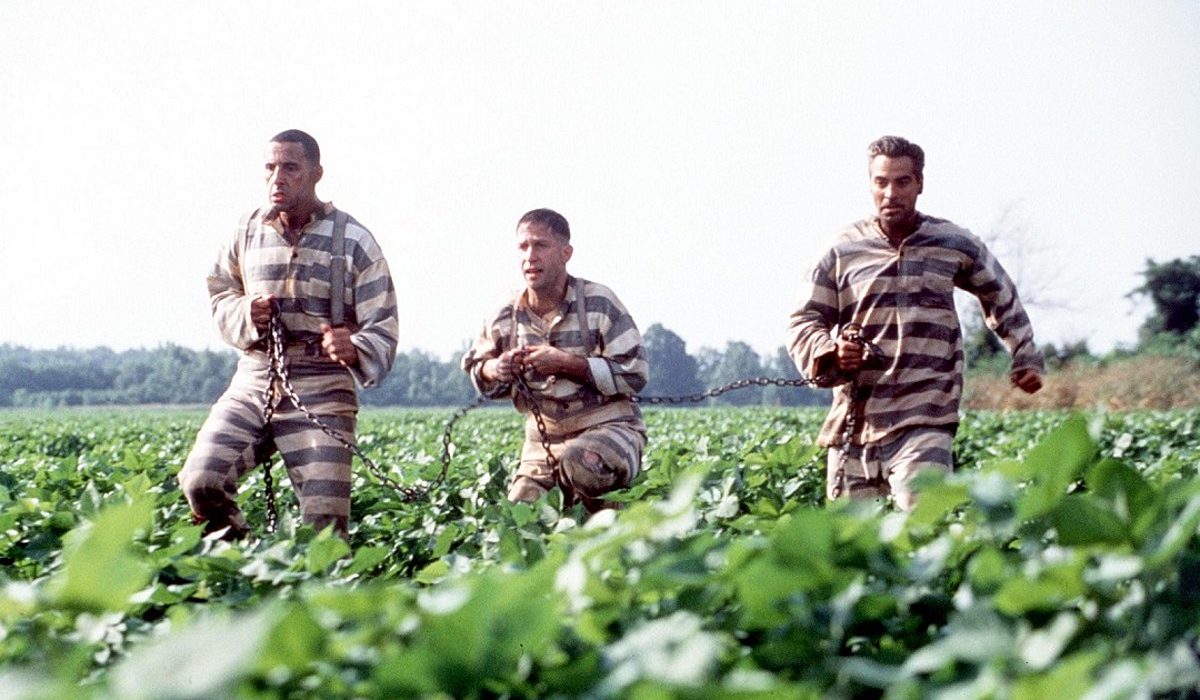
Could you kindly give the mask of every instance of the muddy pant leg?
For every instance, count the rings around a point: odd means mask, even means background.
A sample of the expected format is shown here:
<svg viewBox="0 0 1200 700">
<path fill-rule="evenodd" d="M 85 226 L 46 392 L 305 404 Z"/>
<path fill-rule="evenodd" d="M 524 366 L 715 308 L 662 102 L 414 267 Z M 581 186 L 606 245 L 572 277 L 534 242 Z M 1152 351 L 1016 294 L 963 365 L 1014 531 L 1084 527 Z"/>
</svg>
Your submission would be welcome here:
<svg viewBox="0 0 1200 700">
<path fill-rule="evenodd" d="M 335 438 L 323 432 L 298 411 L 289 410 L 272 421 L 275 441 L 287 467 L 288 474 L 299 503 L 302 523 L 312 525 L 318 532 L 331 524 L 342 538 L 347 538 L 351 504 L 351 451 Z M 322 423 L 336 432 L 345 440 L 353 444 L 356 419 L 354 415 L 319 415 Z"/>
<path fill-rule="evenodd" d="M 844 448 L 840 446 L 830 446 L 827 458 L 827 499 L 831 501 L 841 498 L 860 499 L 884 499 L 888 494 L 887 484 L 881 477 L 882 466 L 870 446 L 850 445 Z"/>
<path fill-rule="evenodd" d="M 884 462 L 887 468 L 887 481 L 896 505 L 903 510 L 909 510 L 915 506 L 917 498 L 912 483 L 918 474 L 926 471 L 947 474 L 952 470 L 952 453 L 953 433 L 949 430 L 938 428 L 915 428 L 905 432 L 901 438 L 885 446 Z"/>
<path fill-rule="evenodd" d="M 237 504 L 238 481 L 257 463 L 256 447 L 269 453 L 270 447 L 266 441 L 261 407 L 251 396 L 230 390 L 217 401 L 202 427 L 178 477 L 181 488 L 196 518 L 207 522 L 206 533 L 230 526 L 229 536 L 238 537 L 248 532 L 247 523 Z"/>
<path fill-rule="evenodd" d="M 581 502 L 590 513 L 613 505 L 601 499 L 604 495 L 614 490 L 628 486 L 639 471 L 645 440 L 644 433 L 624 423 L 609 423 L 587 429 L 577 436 L 566 441 L 560 457 L 560 463 L 557 476 L 567 503 Z"/>
<path fill-rule="evenodd" d="M 539 438 L 532 438 L 527 435 L 522 451 L 520 463 L 506 496 L 510 502 L 520 502 L 533 503 L 555 486 L 556 480 L 553 470 L 547 465 L 547 454 Z M 551 443 L 551 449 L 557 454 L 561 453 L 562 442 Z"/>
</svg>

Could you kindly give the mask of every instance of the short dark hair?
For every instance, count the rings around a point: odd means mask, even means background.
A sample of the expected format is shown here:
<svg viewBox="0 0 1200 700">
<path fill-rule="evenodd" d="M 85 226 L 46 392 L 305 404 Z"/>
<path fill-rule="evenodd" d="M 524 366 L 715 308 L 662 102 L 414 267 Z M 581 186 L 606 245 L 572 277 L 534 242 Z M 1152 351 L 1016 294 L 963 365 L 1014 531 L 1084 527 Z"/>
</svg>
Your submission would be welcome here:
<svg viewBox="0 0 1200 700">
<path fill-rule="evenodd" d="M 925 162 L 925 155 L 923 149 L 918 145 L 898 136 L 885 135 L 872 142 L 868 147 L 869 162 L 877 156 L 882 155 L 892 158 L 905 157 L 911 158 L 914 168 L 914 172 L 917 177 L 923 179 L 923 170 Z"/>
<path fill-rule="evenodd" d="M 569 224 L 565 217 L 553 210 L 545 208 L 538 208 L 524 214 L 517 223 L 518 228 L 524 224 L 535 224 L 543 226 L 556 235 L 568 242 L 571 236 Z"/>
<path fill-rule="evenodd" d="M 279 133 L 269 140 L 273 143 L 296 143 L 300 145 L 306 158 L 309 160 L 312 165 L 320 165 L 320 149 L 316 140 L 310 135 L 303 131 L 296 129 L 290 129 Z"/>
</svg>

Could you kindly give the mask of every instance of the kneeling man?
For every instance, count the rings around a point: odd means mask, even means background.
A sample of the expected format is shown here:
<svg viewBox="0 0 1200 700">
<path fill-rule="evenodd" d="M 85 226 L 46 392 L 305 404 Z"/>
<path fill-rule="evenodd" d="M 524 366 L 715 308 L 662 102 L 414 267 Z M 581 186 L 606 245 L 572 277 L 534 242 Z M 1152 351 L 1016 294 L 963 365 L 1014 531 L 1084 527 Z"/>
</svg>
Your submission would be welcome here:
<svg viewBox="0 0 1200 700">
<path fill-rule="evenodd" d="M 648 368 L 642 337 L 630 314 L 612 291 L 605 286 L 569 275 L 565 267 L 573 252 L 567 219 L 550 209 L 537 209 L 524 214 L 517 224 L 516 239 L 525 288 L 488 318 L 481 334 L 463 358 L 461 366 L 481 393 L 492 398 L 511 397 L 518 411 L 526 414 L 525 439 L 520 465 L 507 494 L 510 501 L 532 502 L 557 485 L 563 493 L 564 507 L 580 503 L 591 513 L 608 506 L 603 495 L 629 485 L 639 470 L 647 433 L 638 407 L 631 398 L 647 384 Z M 544 425 L 545 435 L 538 426 L 538 412 Z"/>
</svg>

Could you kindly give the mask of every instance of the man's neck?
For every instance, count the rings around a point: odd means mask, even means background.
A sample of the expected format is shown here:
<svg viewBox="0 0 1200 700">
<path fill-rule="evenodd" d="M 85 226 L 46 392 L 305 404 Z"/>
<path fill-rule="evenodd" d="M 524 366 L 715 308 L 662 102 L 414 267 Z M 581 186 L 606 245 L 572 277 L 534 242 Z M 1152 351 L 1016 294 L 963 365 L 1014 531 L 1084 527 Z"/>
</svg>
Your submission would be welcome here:
<svg viewBox="0 0 1200 700">
<path fill-rule="evenodd" d="M 315 199 L 290 211 L 279 211 L 278 217 L 289 239 L 297 238 L 302 229 L 308 224 L 314 214 L 319 208 L 321 203 Z"/>
<path fill-rule="evenodd" d="M 545 315 L 560 308 L 566 296 L 566 282 L 565 279 L 561 286 L 556 288 L 553 294 L 545 292 L 540 293 L 531 288 L 527 288 L 526 293 L 526 302 L 530 309 L 535 313 L 541 316 Z"/>
<path fill-rule="evenodd" d="M 909 219 L 894 226 L 887 226 L 880 220 L 879 227 L 891 244 L 898 245 L 901 243 L 910 235 L 916 231 L 919 226 L 920 219 L 919 215 L 915 215 Z"/>
</svg>

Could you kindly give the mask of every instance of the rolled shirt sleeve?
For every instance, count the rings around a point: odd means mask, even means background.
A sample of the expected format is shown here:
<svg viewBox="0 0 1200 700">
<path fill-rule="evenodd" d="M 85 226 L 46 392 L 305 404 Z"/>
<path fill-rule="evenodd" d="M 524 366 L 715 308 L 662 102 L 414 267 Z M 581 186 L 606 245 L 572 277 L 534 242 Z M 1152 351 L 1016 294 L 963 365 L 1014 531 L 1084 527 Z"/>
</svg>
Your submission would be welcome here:
<svg viewBox="0 0 1200 700">
<path fill-rule="evenodd" d="M 398 317 L 396 296 L 393 282 L 386 260 L 380 254 L 366 266 L 354 273 L 354 316 L 357 320 L 358 329 L 351 332 L 351 340 L 358 352 L 358 363 L 350 368 L 357 381 L 365 388 L 373 387 L 385 378 L 393 366 L 398 344 Z"/>
<path fill-rule="evenodd" d="M 246 350 L 261 339 L 262 335 L 251 321 L 250 304 L 251 298 L 246 294 L 242 273 L 242 256 L 244 245 L 244 238 L 250 215 L 243 220 L 233 238 L 221 247 L 206 279 L 214 321 L 223 340 L 237 349 Z"/>
<path fill-rule="evenodd" d="M 844 380 L 833 373 L 836 361 L 836 344 L 831 335 L 838 322 L 839 296 L 832 272 L 838 261 L 834 251 L 830 251 L 811 271 L 809 291 L 807 297 L 798 309 L 790 315 L 787 334 L 788 352 L 794 363 L 803 376 L 817 380 L 818 386 L 831 386 Z"/>
<path fill-rule="evenodd" d="M 962 271 L 962 288 L 975 296 L 981 305 L 986 326 L 998 335 L 1008 350 L 1012 359 L 1011 370 L 1032 369 L 1043 375 L 1045 371 L 1044 356 L 1035 343 L 1032 324 L 1021 302 L 1015 285 L 1003 267 L 980 238 L 964 230 L 963 235 L 976 249 L 972 264 Z"/>
</svg>

